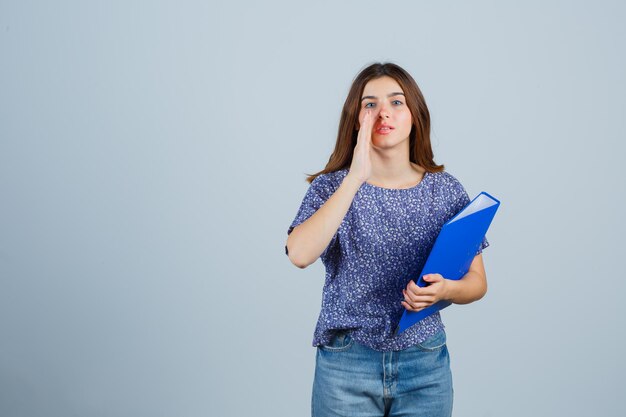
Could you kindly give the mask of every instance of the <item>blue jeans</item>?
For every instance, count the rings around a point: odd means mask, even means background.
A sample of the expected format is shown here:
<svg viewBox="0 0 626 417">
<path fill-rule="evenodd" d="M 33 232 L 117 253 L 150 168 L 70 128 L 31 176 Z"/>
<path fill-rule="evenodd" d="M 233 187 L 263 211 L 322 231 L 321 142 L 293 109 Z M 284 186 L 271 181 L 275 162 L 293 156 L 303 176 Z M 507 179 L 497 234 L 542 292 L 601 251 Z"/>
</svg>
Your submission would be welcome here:
<svg viewBox="0 0 626 417">
<path fill-rule="evenodd" d="M 446 344 L 445 330 L 443 330 L 421 343 L 401 351 L 379 352 L 357 342 L 344 330 L 340 331 L 328 345 L 318 346 L 312 394 L 312 417 L 374 417 L 409 416 L 448 417 L 452 414 L 453 392 L 449 355 Z"/>
</svg>

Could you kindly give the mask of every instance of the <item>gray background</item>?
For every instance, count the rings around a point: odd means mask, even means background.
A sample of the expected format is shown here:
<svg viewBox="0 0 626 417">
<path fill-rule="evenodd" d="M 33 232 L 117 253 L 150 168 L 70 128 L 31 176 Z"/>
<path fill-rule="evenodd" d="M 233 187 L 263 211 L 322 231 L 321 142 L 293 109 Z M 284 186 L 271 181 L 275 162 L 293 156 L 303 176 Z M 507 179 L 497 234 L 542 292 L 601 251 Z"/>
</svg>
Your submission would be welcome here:
<svg viewBox="0 0 626 417">
<path fill-rule="evenodd" d="M 432 116 L 435 158 L 463 183 L 472 197 L 484 189 L 503 201 L 488 235 L 491 245 L 484 253 L 489 285 L 488 296 L 474 304 L 450 307 L 444 312 L 455 387 L 455 416 L 622 416 L 625 339 L 624 273 L 623 164 L 626 113 L 625 6 L 619 1 L 429 2 L 230 2 L 0 2 L 0 416 L 309 416 L 315 354 L 311 341 L 320 306 L 324 271 L 320 261 L 301 271 L 284 256 L 286 232 L 308 187 L 304 174 L 322 170 L 334 146 L 340 111 L 352 79 L 364 66 L 377 61 L 394 61 L 409 71 L 423 90 Z"/>
</svg>

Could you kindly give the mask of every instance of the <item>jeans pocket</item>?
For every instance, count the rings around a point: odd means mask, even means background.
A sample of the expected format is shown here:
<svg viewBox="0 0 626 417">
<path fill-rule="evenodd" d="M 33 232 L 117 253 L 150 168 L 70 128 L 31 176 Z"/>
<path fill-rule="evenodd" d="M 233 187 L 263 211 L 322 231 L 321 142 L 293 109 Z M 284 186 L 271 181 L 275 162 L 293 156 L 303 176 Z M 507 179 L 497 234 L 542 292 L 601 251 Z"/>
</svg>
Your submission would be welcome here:
<svg viewBox="0 0 626 417">
<path fill-rule="evenodd" d="M 334 335 L 330 342 L 327 344 L 320 345 L 319 348 L 324 351 L 337 352 L 344 351 L 348 350 L 354 343 L 354 340 L 346 330 L 338 330 Z"/>
<path fill-rule="evenodd" d="M 444 329 L 441 329 L 440 331 L 433 335 L 428 338 L 422 342 L 419 343 L 415 346 L 420 350 L 430 352 L 441 350 L 446 344 L 446 333 Z"/>
</svg>

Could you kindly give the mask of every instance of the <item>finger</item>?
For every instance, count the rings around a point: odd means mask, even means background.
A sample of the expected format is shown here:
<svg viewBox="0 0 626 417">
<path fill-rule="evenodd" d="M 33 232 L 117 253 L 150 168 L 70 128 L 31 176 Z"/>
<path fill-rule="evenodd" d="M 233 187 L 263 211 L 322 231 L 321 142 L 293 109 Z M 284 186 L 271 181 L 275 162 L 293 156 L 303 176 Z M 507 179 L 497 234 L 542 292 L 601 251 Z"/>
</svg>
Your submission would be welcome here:
<svg viewBox="0 0 626 417">
<path fill-rule="evenodd" d="M 405 289 L 403 289 L 403 294 L 406 300 L 409 301 L 413 301 L 415 297 L 419 296 L 418 295 L 411 291 L 409 291 Z"/>
<path fill-rule="evenodd" d="M 417 292 L 412 289 L 410 290 L 403 289 L 403 294 L 407 299 L 412 300 L 416 297 L 421 296 L 422 294 L 421 292 Z"/>
<path fill-rule="evenodd" d="M 405 296 L 405 301 L 409 303 L 432 303 L 436 300 L 435 299 L 434 295 L 429 295 L 425 296 Z"/>
<path fill-rule="evenodd" d="M 442 280 L 444 278 L 439 274 L 427 274 L 429 275 L 425 275 L 424 278 L 425 279 L 430 282 L 434 282 Z"/>
<path fill-rule="evenodd" d="M 430 292 L 431 290 L 428 286 L 426 287 L 421 287 L 416 284 L 412 281 L 407 286 L 406 291 L 413 294 L 418 295 L 424 294 Z"/>
<path fill-rule="evenodd" d="M 409 285 L 410 289 L 415 290 L 415 291 L 420 290 L 426 287 L 421 287 L 417 285 L 417 283 L 413 280 L 411 279 L 408 285 Z"/>
<path fill-rule="evenodd" d="M 372 136 L 372 124 L 371 120 L 372 118 L 372 114 L 371 110 L 366 110 L 366 114 L 364 117 L 363 123 L 360 130 L 358 134 L 357 143 L 361 148 L 364 156 L 368 156 L 371 148 Z"/>
<path fill-rule="evenodd" d="M 405 300 L 410 301 L 408 302 L 414 301 L 414 298 L 417 297 L 417 294 L 415 294 L 411 291 L 408 291 L 405 289 L 402 290 Z"/>
<path fill-rule="evenodd" d="M 434 293 L 424 294 L 416 294 L 403 290 L 403 294 L 407 302 L 433 302 L 434 300 Z"/>
<path fill-rule="evenodd" d="M 430 306 L 430 304 L 422 303 L 417 303 L 409 304 L 403 301 L 402 303 L 403 307 L 407 309 L 408 310 L 417 312 L 429 306 Z"/>
<path fill-rule="evenodd" d="M 368 127 L 368 121 L 370 117 L 370 111 L 366 109 L 363 115 L 363 119 L 360 121 L 360 125 L 357 137 L 357 143 L 363 142 L 364 138 L 365 140 L 364 133 L 367 131 Z"/>
<path fill-rule="evenodd" d="M 408 301 L 428 301 L 432 300 L 435 296 L 435 293 L 425 294 L 412 294 L 409 293 L 405 294 L 405 299 Z"/>
<path fill-rule="evenodd" d="M 402 301 L 401 303 L 403 306 L 404 307 L 409 310 L 415 310 L 416 306 L 415 308 L 412 303 L 409 303 L 405 301 Z"/>
<path fill-rule="evenodd" d="M 370 142 L 372 139 L 372 128 L 374 125 L 374 115 L 372 111 L 368 109 L 367 114 L 367 119 L 365 119 L 365 129 L 363 129 L 366 136 L 367 142 Z"/>
<path fill-rule="evenodd" d="M 430 287 L 428 287 L 416 293 L 412 293 L 412 294 L 413 299 L 430 299 L 434 297 L 437 293 L 437 289 L 436 288 L 434 289 Z"/>
<path fill-rule="evenodd" d="M 415 285 L 410 285 L 406 290 L 414 294 L 426 294 L 431 293 L 434 291 L 432 287 L 433 285 L 437 285 L 438 283 L 436 282 L 432 282 L 434 283 L 429 283 L 429 285 L 422 287 Z"/>
<path fill-rule="evenodd" d="M 405 301 L 402 301 L 401 303 L 404 308 L 410 311 L 415 311 L 413 307 Z"/>
<path fill-rule="evenodd" d="M 363 128 L 365 127 L 368 122 L 370 118 L 370 114 L 371 114 L 370 110 L 366 109 L 363 114 L 362 120 L 360 122 L 360 127 L 359 131 L 364 130 Z"/>
</svg>

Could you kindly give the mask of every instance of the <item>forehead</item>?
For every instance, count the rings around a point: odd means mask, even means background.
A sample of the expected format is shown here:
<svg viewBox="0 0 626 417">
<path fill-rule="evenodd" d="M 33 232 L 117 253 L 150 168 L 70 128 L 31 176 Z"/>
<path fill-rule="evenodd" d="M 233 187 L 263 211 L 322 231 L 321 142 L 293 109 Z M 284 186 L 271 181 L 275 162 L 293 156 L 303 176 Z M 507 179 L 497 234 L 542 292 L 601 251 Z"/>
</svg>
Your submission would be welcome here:
<svg viewBox="0 0 626 417">
<path fill-rule="evenodd" d="M 405 93 L 401 87 L 396 80 L 388 76 L 384 76 L 379 78 L 371 80 L 364 86 L 363 96 L 369 95 L 380 96 L 392 92 L 400 92 Z"/>
</svg>

